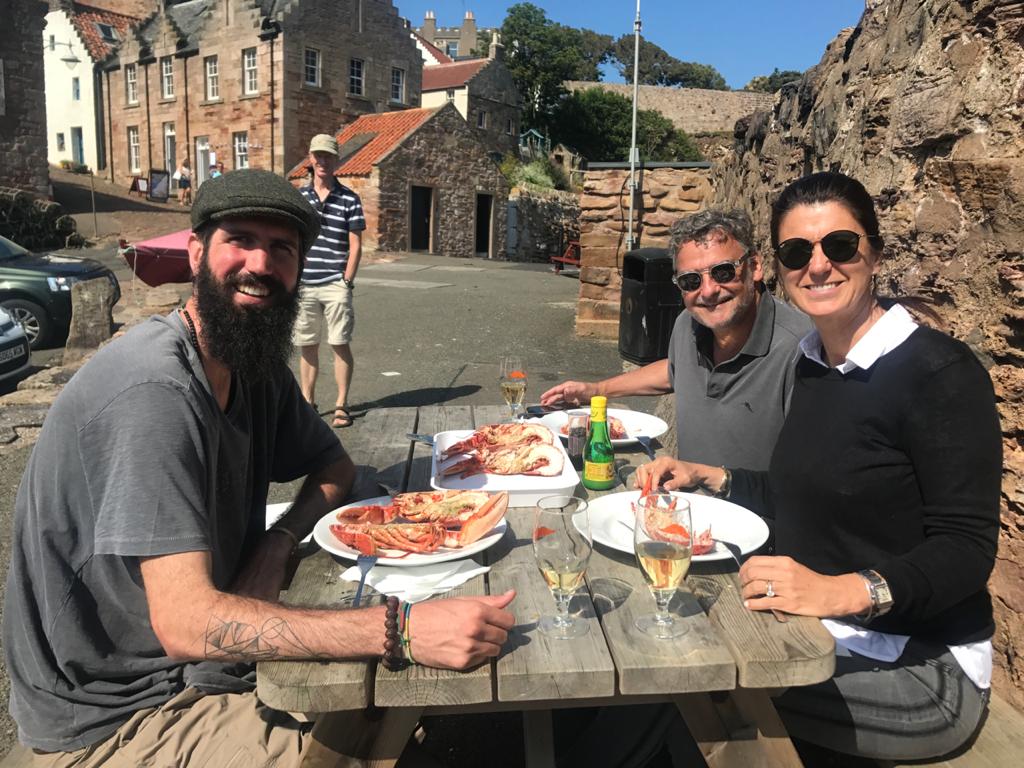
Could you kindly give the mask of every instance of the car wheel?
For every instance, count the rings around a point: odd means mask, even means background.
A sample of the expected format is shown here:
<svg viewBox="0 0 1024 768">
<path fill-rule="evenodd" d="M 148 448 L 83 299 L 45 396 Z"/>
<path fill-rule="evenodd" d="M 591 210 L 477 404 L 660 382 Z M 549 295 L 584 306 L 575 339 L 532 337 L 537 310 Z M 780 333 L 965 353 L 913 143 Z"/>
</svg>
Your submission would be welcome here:
<svg viewBox="0 0 1024 768">
<path fill-rule="evenodd" d="M 48 340 L 51 334 L 52 323 L 41 306 L 29 301 L 20 299 L 9 299 L 0 303 L 11 317 L 23 327 L 30 344 L 32 351 L 41 348 Z"/>
</svg>

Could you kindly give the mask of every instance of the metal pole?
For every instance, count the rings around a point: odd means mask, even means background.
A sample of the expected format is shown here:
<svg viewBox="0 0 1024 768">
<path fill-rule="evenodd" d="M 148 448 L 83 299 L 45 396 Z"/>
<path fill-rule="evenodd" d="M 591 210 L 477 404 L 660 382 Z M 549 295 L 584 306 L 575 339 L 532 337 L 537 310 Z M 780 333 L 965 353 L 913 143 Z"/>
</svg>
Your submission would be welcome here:
<svg viewBox="0 0 1024 768">
<path fill-rule="evenodd" d="M 94 175 L 94 171 L 90 170 L 90 183 L 91 199 L 94 228 L 94 238 L 98 239 L 99 235 L 98 228 L 98 222 L 95 199 Z"/>
<path fill-rule="evenodd" d="M 642 25 L 640 13 L 640 0 L 636 2 L 636 17 L 634 23 L 634 56 L 633 79 L 632 126 L 632 131 L 630 153 L 630 169 L 629 188 L 630 198 L 628 231 L 626 243 L 626 251 L 634 249 L 635 240 L 633 230 L 634 220 L 634 206 L 637 187 L 636 174 L 636 166 L 639 161 L 639 154 L 637 144 L 637 118 L 639 54 L 640 36 Z"/>
</svg>

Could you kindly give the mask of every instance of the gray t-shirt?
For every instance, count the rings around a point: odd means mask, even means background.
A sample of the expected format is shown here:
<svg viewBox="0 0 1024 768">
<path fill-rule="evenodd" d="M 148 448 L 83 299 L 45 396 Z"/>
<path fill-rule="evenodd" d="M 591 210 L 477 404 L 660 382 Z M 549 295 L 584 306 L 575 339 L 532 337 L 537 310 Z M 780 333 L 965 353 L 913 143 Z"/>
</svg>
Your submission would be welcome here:
<svg viewBox="0 0 1024 768">
<path fill-rule="evenodd" d="M 676 398 L 676 423 L 679 458 L 706 464 L 766 470 L 789 404 L 799 340 L 813 327 L 806 315 L 778 300 L 766 291 L 761 293 L 754 325 L 745 345 L 735 357 L 716 366 L 711 359 L 711 332 L 684 310 L 677 318 L 670 341 L 669 372 Z"/>
<path fill-rule="evenodd" d="M 44 751 L 66 751 L 85 747 L 111 734 L 137 710 L 162 704 L 188 685 L 214 690 L 244 690 L 252 685 L 251 667 L 211 662 L 183 663 L 168 657 L 151 628 L 139 558 L 191 551 L 211 551 L 215 586 L 226 588 L 264 529 L 268 482 L 287 482 L 325 467 L 345 455 L 337 437 L 302 399 L 292 373 L 284 366 L 259 383 L 248 383 L 235 377 L 229 410 L 221 412 L 180 319 L 174 315 L 153 318 L 103 349 L 73 377 L 51 408 L 17 494 L 11 564 L 7 582 L 2 639 L 11 681 L 10 711 L 19 725 L 19 740 Z"/>
</svg>

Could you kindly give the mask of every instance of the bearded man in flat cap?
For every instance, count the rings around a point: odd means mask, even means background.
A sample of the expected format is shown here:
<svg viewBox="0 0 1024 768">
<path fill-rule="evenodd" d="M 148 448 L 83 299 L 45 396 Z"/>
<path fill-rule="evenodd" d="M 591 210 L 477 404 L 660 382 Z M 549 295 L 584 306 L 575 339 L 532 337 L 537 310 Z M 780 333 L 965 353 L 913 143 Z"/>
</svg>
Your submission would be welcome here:
<svg viewBox="0 0 1024 768">
<path fill-rule="evenodd" d="M 74 376 L 50 409 L 18 490 L 2 639 L 11 681 L 10 708 L 18 727 L 23 766 L 229 765 L 296 766 L 311 746 L 311 725 L 266 708 L 253 693 L 254 662 L 261 659 L 360 658 L 385 654 L 385 610 L 382 606 L 348 611 L 294 609 L 277 602 L 290 554 L 319 518 L 342 503 L 353 482 L 354 466 L 333 432 L 305 401 L 287 365 L 302 261 L 319 232 L 319 217 L 302 195 L 283 179 L 267 171 L 243 170 L 204 183 L 192 209 L 193 232 L 187 245 L 194 277 L 193 294 L 182 309 L 150 319 L 104 347 Z M 416 605 L 416 661 L 438 667 L 472 666 L 497 653 L 515 619 L 505 609 L 512 593 L 499 597 L 439 600 Z M 268 484 L 307 476 L 294 504 L 284 518 L 265 531 Z M 471 646 L 468 662 L 450 649 Z"/>
</svg>

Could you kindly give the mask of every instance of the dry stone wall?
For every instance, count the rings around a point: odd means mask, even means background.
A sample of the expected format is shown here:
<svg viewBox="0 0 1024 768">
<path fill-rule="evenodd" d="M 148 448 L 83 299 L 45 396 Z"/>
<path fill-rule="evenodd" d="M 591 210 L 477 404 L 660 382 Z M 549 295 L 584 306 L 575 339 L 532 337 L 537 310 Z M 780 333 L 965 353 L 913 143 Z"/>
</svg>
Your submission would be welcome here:
<svg viewBox="0 0 1024 768">
<path fill-rule="evenodd" d="M 617 340 L 621 286 L 621 270 L 629 219 L 629 170 L 591 170 L 586 172 L 580 204 L 581 254 L 580 290 L 576 320 L 576 335 Z M 635 247 L 662 247 L 667 245 L 669 228 L 677 218 L 703 209 L 712 194 L 709 169 L 687 169 L 660 168 L 641 171 L 638 192 L 634 203 Z"/>
<path fill-rule="evenodd" d="M 509 199 L 508 248 L 508 260 L 523 262 L 546 262 L 554 255 L 560 255 L 568 241 L 580 239 L 580 209 L 579 198 L 572 193 L 530 188 L 520 186 L 513 189 Z"/>
<path fill-rule="evenodd" d="M 971 345 L 989 368 L 996 390 L 1004 433 L 1004 472 L 999 555 L 991 583 L 997 620 L 995 690 L 1024 709 L 1024 372 L 1024 133 L 1024 3 L 984 0 L 969 3 L 952 0 L 877 0 L 869 4 L 857 28 L 844 31 L 827 49 L 820 63 L 796 83 L 782 88 L 771 111 L 758 114 L 737 126 L 735 152 L 715 167 L 716 202 L 750 209 L 762 234 L 766 234 L 770 202 L 786 183 L 808 172 L 836 168 L 861 180 L 877 200 L 887 245 L 881 283 L 885 292 L 933 298 L 953 334 Z"/>
</svg>

